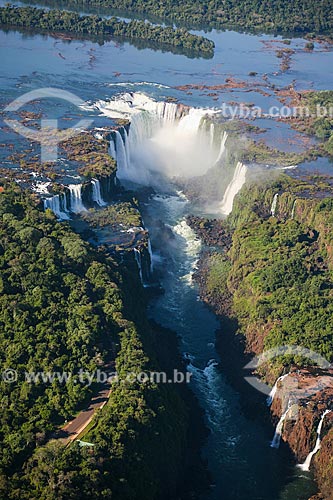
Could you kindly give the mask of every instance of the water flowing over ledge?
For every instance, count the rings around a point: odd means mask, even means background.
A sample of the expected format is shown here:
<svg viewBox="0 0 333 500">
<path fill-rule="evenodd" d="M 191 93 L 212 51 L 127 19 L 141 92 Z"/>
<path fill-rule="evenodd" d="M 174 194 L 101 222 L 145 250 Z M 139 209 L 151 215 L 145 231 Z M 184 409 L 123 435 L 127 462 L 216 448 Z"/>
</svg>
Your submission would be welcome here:
<svg viewBox="0 0 333 500">
<path fill-rule="evenodd" d="M 314 449 L 311 451 L 303 464 L 299 464 L 298 466 L 301 470 L 305 471 L 309 471 L 310 469 L 311 463 L 314 456 L 321 448 L 321 438 L 322 428 L 324 423 L 325 417 L 333 410 L 326 410 L 323 414 L 318 425 L 317 432 L 317 438 Z"/>
<path fill-rule="evenodd" d="M 247 169 L 245 165 L 235 159 L 231 166 L 226 167 L 225 154 L 228 150 L 228 134 L 221 125 L 218 110 L 207 108 L 192 108 L 184 105 L 155 100 L 139 92 L 120 94 L 108 101 L 98 101 L 90 107 L 98 110 L 111 119 L 129 120 L 129 124 L 118 127 L 110 133 L 110 155 L 117 160 L 118 178 L 146 186 L 159 187 L 168 180 L 181 179 L 190 179 L 204 175 L 211 169 L 217 167 L 221 169 L 220 179 L 230 179 L 224 189 L 224 194 L 217 204 L 216 212 L 223 216 L 231 212 L 234 198 L 245 182 Z"/>
<path fill-rule="evenodd" d="M 44 209 L 51 209 L 59 220 L 69 220 L 72 214 L 78 214 L 87 211 L 87 206 L 95 206 L 102 207 L 107 205 L 107 203 L 104 199 L 102 193 L 101 181 L 95 178 L 84 184 L 71 184 L 63 186 L 63 192 L 43 199 Z M 83 189 L 90 191 L 85 195 L 86 203 L 84 200 Z M 110 186 L 106 186 L 107 194 L 109 194 Z M 46 194 L 47 190 L 42 192 Z"/>
</svg>

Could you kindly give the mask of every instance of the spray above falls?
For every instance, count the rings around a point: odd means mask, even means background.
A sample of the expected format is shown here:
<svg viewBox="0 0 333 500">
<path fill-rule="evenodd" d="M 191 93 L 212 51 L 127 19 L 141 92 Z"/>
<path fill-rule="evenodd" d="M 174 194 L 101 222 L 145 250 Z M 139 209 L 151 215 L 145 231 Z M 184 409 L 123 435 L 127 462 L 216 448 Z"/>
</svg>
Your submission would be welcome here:
<svg viewBox="0 0 333 500">
<path fill-rule="evenodd" d="M 111 133 L 110 148 L 110 154 L 117 160 L 118 170 L 117 176 L 123 180 L 128 180 L 142 185 L 161 186 L 166 179 L 189 179 L 202 176 L 210 169 L 218 164 L 221 168 L 221 179 L 227 176 L 223 174 L 224 158 L 227 147 L 228 134 L 216 121 L 219 111 L 214 109 L 194 108 L 178 104 L 154 100 L 144 94 L 137 92 L 121 94 L 108 101 L 99 101 L 93 106 L 112 119 L 129 121 L 128 125 L 120 127 Z M 238 177 L 239 172 L 242 180 L 247 167 L 243 166 L 240 171 L 236 160 L 234 167 L 237 171 L 237 175 L 228 191 L 229 195 L 223 203 L 229 208 L 232 204 L 233 198 L 243 184 Z"/>
</svg>

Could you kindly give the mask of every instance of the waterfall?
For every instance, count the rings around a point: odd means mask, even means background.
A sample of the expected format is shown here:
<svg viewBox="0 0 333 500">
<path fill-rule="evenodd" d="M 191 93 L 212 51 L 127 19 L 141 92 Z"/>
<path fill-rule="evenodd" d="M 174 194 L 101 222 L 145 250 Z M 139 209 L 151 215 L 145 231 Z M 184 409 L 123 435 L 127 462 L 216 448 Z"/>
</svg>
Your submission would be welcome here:
<svg viewBox="0 0 333 500">
<path fill-rule="evenodd" d="M 113 139 L 110 139 L 109 153 L 112 158 L 115 159 L 116 159 L 116 152 L 115 143 Z"/>
<path fill-rule="evenodd" d="M 267 399 L 267 405 L 270 406 L 271 406 L 277 393 L 279 384 L 283 382 L 282 381 L 290 375 L 290 373 L 284 375 L 279 377 L 273 387 Z"/>
<path fill-rule="evenodd" d="M 126 129 L 123 129 L 124 134 L 124 138 L 125 152 L 127 165 L 130 165 L 130 151 L 129 146 L 128 133 Z"/>
<path fill-rule="evenodd" d="M 297 200 L 294 200 L 292 208 L 291 217 L 291 219 L 294 219 L 295 213 L 296 204 Z"/>
<path fill-rule="evenodd" d="M 145 185 L 153 185 L 163 176 L 171 178 L 177 177 L 189 178 L 205 174 L 214 164 L 222 158 L 225 148 L 227 132 L 219 133 L 220 129 L 217 124 L 211 123 L 212 117 L 217 114 L 218 110 L 199 108 L 191 108 L 182 105 L 160 101 L 156 101 L 143 94 L 138 92 L 119 95 L 109 101 L 99 101 L 94 105 L 106 115 L 114 119 L 126 119 L 130 121 L 129 127 L 121 127 L 111 133 L 110 146 L 110 154 L 116 159 L 118 167 L 118 178 L 132 181 Z"/>
<path fill-rule="evenodd" d="M 153 272 L 153 256 L 152 251 L 150 238 L 148 236 L 148 249 L 150 260 L 150 274 L 154 273 Z"/>
<path fill-rule="evenodd" d="M 313 456 L 320 450 L 321 446 L 321 437 L 322 429 L 325 418 L 327 414 L 331 413 L 331 410 L 326 410 L 323 414 L 319 423 L 317 430 L 317 438 L 316 443 L 314 449 L 310 452 L 305 461 L 303 464 L 299 464 L 298 467 L 304 471 L 309 471 L 310 469 L 311 464 Z"/>
<path fill-rule="evenodd" d="M 211 122 L 209 131 L 210 135 L 210 147 L 213 148 L 214 140 L 214 134 L 215 128 L 213 122 L 212 124 Z"/>
<path fill-rule="evenodd" d="M 92 200 L 100 206 L 105 206 L 106 204 L 102 198 L 100 184 L 99 180 L 95 179 L 93 179 L 91 180 L 92 188 Z"/>
<path fill-rule="evenodd" d="M 216 163 L 218 163 L 222 158 L 226 148 L 226 141 L 228 137 L 228 135 L 226 131 L 224 131 L 222 135 L 222 137 L 220 146 L 220 150 L 218 156 L 216 160 Z"/>
<path fill-rule="evenodd" d="M 134 251 L 135 259 L 136 261 L 138 266 L 140 279 L 143 284 L 143 277 L 142 266 L 142 262 L 141 253 L 139 249 L 135 248 L 134 247 Z"/>
<path fill-rule="evenodd" d="M 65 192 L 60 195 L 56 195 L 52 197 L 43 200 L 44 204 L 44 209 L 46 210 L 47 208 L 51 209 L 58 218 L 58 219 L 63 220 L 69 220 L 70 218 L 68 214 L 67 204 Z"/>
<path fill-rule="evenodd" d="M 273 216 L 274 218 L 276 211 L 278 199 L 279 194 L 277 192 L 274 196 L 272 203 L 270 213 L 271 211 L 271 216 Z"/>
<path fill-rule="evenodd" d="M 117 131 L 116 129 L 115 134 L 116 157 L 116 158 L 119 171 L 124 171 L 125 173 L 128 169 L 128 164 L 126 151 L 123 137 L 122 136 L 118 130 Z M 126 136 L 125 139 L 126 141 Z"/>
<path fill-rule="evenodd" d="M 79 213 L 85 211 L 86 211 L 86 209 L 83 204 L 82 199 L 81 193 L 82 185 L 80 184 L 72 184 L 67 186 L 70 192 L 70 210 L 74 213 Z"/>
<path fill-rule="evenodd" d="M 288 405 L 288 406 L 286 410 L 281 417 L 277 425 L 275 432 L 275 434 L 270 446 L 273 448 L 279 448 L 283 429 L 285 421 L 291 408 L 291 403 L 289 400 Z"/>
<path fill-rule="evenodd" d="M 247 168 L 242 162 L 238 162 L 232 179 L 226 190 L 222 201 L 220 207 L 221 212 L 226 215 L 230 214 L 232 210 L 234 198 L 240 190 L 244 184 L 246 180 L 246 176 Z"/>
</svg>

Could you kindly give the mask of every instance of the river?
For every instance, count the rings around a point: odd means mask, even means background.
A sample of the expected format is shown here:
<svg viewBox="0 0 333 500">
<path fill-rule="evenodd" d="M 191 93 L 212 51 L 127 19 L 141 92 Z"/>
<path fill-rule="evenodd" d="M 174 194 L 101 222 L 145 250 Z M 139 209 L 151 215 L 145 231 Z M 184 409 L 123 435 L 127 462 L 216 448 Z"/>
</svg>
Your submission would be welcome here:
<svg viewBox="0 0 333 500">
<path fill-rule="evenodd" d="M 333 64 L 333 50 L 323 50 L 317 43 L 313 53 L 304 51 L 305 40 L 293 39 L 290 46 L 295 52 L 290 70 L 281 73 L 273 44 L 281 43 L 281 38 L 267 35 L 249 35 L 230 31 L 220 32 L 214 30 L 207 35 L 216 43 L 215 57 L 211 60 L 195 59 L 151 49 L 139 49 L 128 43 L 108 42 L 102 45 L 90 41 L 62 40 L 36 34 L 0 31 L 1 71 L 1 106 L 26 92 L 45 87 L 55 87 L 73 92 L 86 102 L 88 106 L 78 109 L 64 101 L 31 103 L 31 109 L 41 111 L 50 118 L 58 118 L 61 125 L 68 126 L 68 119 L 93 118 L 94 126 L 103 127 L 113 123 L 112 118 L 93 105 L 100 100 L 105 101 L 126 91 L 140 92 L 161 101 L 171 97 L 192 107 L 217 108 L 226 101 L 250 102 L 263 107 L 279 104 L 275 95 L 268 87 L 265 97 L 261 92 L 249 92 L 243 89 L 220 91 L 217 98 L 211 97 L 209 90 L 195 89 L 186 92 L 176 88 L 185 84 L 216 85 L 223 83 L 231 76 L 248 82 L 251 70 L 257 72 L 261 86 L 265 85 L 264 75 L 268 75 L 270 83 L 283 87 L 295 80 L 297 88 L 320 89 L 333 88 L 333 73 L 326 70 Z M 159 171 L 155 193 L 143 209 L 145 222 L 151 233 L 155 268 L 165 292 L 151 302 L 149 313 L 157 322 L 176 331 L 180 336 L 182 349 L 190 359 L 189 370 L 193 373 L 191 385 L 205 412 L 207 425 L 211 432 L 203 451 L 214 483 L 203 499 L 211 500 L 307 500 L 315 491 L 311 476 L 295 468 L 284 451 L 270 448 L 269 444 L 274 432 L 257 419 L 250 418 L 242 408 L 241 395 L 228 382 L 215 347 L 215 336 L 218 323 L 215 317 L 198 298 L 198 290 L 191 276 L 199 256 L 201 245 L 185 222 L 185 217 L 194 209 L 184 195 L 171 184 L 162 185 Z M 302 147 L 300 138 L 288 125 L 271 122 L 267 123 L 266 139 L 284 144 L 291 136 L 295 142 L 295 150 Z M 13 142 L 15 150 L 26 149 L 30 144 L 25 138 L 19 138 L 2 123 L 1 142 L 8 145 Z M 319 171 L 331 174 L 332 166 L 326 159 L 300 166 L 305 171 Z M 1 148 L 0 157 L 4 166 L 11 167 L 6 157 L 6 148 Z M 167 239 L 160 234 L 165 225 L 173 236 Z"/>
</svg>

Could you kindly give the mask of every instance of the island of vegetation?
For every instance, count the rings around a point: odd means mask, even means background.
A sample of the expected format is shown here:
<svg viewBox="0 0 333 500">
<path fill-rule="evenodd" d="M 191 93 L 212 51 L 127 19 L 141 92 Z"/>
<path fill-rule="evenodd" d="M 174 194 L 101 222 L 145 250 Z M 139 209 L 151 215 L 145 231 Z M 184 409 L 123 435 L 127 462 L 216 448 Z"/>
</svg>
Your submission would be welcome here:
<svg viewBox="0 0 333 500">
<path fill-rule="evenodd" d="M 212 57 L 214 52 L 214 43 L 206 38 L 190 33 L 184 29 L 176 29 L 171 27 L 154 25 L 148 22 L 135 20 L 125 22 L 113 17 L 109 19 L 99 17 L 95 15 L 81 15 L 73 12 L 57 10 L 44 10 L 29 6 L 23 7 L 17 7 L 9 5 L 0 8 L 0 25 L 4 27 L 13 27 L 36 30 L 42 32 L 66 33 L 81 37 L 97 37 L 104 41 L 114 38 L 144 41 L 163 47 L 169 47 L 197 55 Z"/>
<path fill-rule="evenodd" d="M 323 0 L 319 2 L 312 0 L 282 0 L 278 1 L 264 0 L 224 0 L 220 2 L 213 0 L 187 0 L 180 2 L 173 0 L 165 0 L 161 2 L 154 0 L 66 0 L 65 4 L 69 5 L 108 8 L 130 13 L 139 13 L 149 16 L 154 19 L 168 20 L 189 27 L 202 27 L 223 28 L 230 27 L 248 30 L 258 30 L 262 32 L 274 32 L 316 34 L 325 33 L 330 38 L 333 23 L 332 5 L 330 0 Z"/>
</svg>

